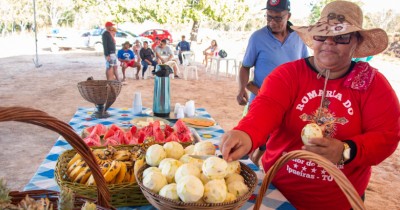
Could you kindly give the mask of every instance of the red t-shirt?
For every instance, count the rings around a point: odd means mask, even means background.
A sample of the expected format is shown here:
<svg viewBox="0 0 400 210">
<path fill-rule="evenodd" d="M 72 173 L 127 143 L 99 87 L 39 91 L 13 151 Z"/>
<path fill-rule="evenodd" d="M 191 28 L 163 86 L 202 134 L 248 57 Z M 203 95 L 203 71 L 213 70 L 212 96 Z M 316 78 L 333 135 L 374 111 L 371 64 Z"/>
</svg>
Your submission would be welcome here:
<svg viewBox="0 0 400 210">
<path fill-rule="evenodd" d="M 399 129 L 400 115 L 399 101 L 394 91 L 384 76 L 367 63 L 359 62 L 352 66 L 348 73 L 341 78 L 328 80 L 326 91 L 326 100 L 322 119 L 325 135 L 341 140 L 351 140 L 356 144 L 357 153 L 354 159 L 347 164 L 338 166 L 354 186 L 360 195 L 364 193 L 369 181 L 371 173 L 371 166 L 378 164 L 394 152 L 397 147 L 400 137 Z M 303 145 L 301 138 L 301 130 L 307 124 L 316 120 L 316 111 L 320 105 L 324 84 L 325 77 L 317 78 L 317 72 L 307 63 L 305 58 L 279 66 L 265 79 L 260 92 L 251 105 L 248 115 L 241 120 L 235 129 L 244 131 L 252 138 L 252 151 L 265 143 L 270 133 L 270 137 L 266 144 L 267 149 L 262 159 L 264 169 L 268 170 L 282 154 L 295 150 L 300 150 Z M 297 209 L 322 209 L 327 210 L 350 209 L 350 205 L 342 192 L 326 171 L 311 161 L 297 159 L 287 162 L 275 176 L 273 183 Z"/>
</svg>

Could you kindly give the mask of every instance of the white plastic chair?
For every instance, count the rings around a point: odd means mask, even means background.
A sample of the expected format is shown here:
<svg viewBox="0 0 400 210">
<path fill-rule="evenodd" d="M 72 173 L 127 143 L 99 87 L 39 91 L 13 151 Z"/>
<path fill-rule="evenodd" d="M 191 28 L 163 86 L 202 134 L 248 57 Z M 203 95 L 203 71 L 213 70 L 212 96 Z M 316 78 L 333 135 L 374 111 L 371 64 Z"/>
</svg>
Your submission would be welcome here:
<svg viewBox="0 0 400 210">
<path fill-rule="evenodd" d="M 193 65 L 193 61 L 194 53 L 190 51 L 184 51 L 183 53 L 182 51 L 182 56 L 184 68 L 183 72 L 184 76 L 184 78 L 186 81 L 189 73 L 189 71 L 191 71 L 197 81 L 198 79 L 198 73 L 197 66 Z"/>
</svg>

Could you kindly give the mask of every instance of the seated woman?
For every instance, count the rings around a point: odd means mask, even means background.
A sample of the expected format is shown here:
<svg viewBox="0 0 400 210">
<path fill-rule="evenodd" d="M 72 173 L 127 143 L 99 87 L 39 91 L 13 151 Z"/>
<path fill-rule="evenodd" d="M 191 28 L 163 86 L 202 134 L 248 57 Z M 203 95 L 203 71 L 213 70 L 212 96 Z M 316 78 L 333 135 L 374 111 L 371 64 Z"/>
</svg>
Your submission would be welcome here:
<svg viewBox="0 0 400 210">
<path fill-rule="evenodd" d="M 204 57 L 203 64 L 204 62 L 207 68 L 208 65 L 208 59 L 216 55 L 217 52 L 218 54 L 218 46 L 216 40 L 212 40 L 211 43 L 211 45 L 203 51 L 204 56 L 205 54 L 205 59 Z"/>
<path fill-rule="evenodd" d="M 388 38 L 386 32 L 380 28 L 370 29 L 362 29 L 363 13 L 359 6 L 354 3 L 346 1 L 335 1 L 325 6 L 317 23 L 313 25 L 300 27 L 292 26 L 306 44 L 314 50 L 314 56 L 283 64 L 274 69 L 264 81 L 259 93 L 252 103 L 248 113 L 233 130 L 227 132 L 221 139 L 220 147 L 224 159 L 230 161 L 238 159 L 265 144 L 267 149 L 262 158 L 263 167 L 267 172 L 282 155 L 295 150 L 305 150 L 322 156 L 337 166 L 353 185 L 361 198 L 363 198 L 371 176 L 371 167 L 380 163 L 392 154 L 398 146 L 400 137 L 400 111 L 399 102 L 395 92 L 383 74 L 366 62 L 353 62 L 352 57 L 366 57 L 376 55 L 384 51 L 388 45 Z M 275 175 L 272 182 L 296 209 L 347 210 L 351 208 L 350 203 L 330 175 L 321 167 L 314 162 L 303 159 L 294 159 L 287 162 Z M 301 136 L 303 127 L 310 123 L 317 124 L 322 131 L 322 137 L 310 138 L 307 145 L 303 144 Z"/>
</svg>

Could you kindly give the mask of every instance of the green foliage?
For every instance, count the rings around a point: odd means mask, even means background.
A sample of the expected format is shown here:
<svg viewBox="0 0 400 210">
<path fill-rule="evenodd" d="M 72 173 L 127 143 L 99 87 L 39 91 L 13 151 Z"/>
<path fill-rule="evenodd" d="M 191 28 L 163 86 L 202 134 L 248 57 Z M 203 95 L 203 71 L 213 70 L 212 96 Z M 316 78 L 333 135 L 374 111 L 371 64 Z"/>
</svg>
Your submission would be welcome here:
<svg viewBox="0 0 400 210">
<path fill-rule="evenodd" d="M 318 21 L 320 18 L 321 13 L 324 7 L 329 3 L 336 1 L 337 0 L 318 0 L 315 2 L 310 3 L 311 11 L 310 15 L 309 16 L 309 24 L 312 24 Z M 359 5 L 360 6 L 364 5 L 363 4 L 361 1 L 357 0 L 347 0 L 353 2 Z"/>
<path fill-rule="evenodd" d="M 9 189 L 7 187 L 6 181 L 2 178 L 0 178 L 0 204 L 3 204 L 10 203 L 11 199 L 9 196 Z"/>
</svg>

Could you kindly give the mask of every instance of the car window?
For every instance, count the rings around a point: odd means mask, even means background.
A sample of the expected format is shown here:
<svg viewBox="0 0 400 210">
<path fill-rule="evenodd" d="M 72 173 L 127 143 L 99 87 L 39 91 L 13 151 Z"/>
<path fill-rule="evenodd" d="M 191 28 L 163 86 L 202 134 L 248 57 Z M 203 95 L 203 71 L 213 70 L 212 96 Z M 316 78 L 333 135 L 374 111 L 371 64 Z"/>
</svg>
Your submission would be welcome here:
<svg viewBox="0 0 400 210">
<path fill-rule="evenodd" d="M 162 30 L 156 30 L 157 34 L 161 34 L 160 35 L 164 34 L 164 31 Z"/>
<path fill-rule="evenodd" d="M 117 32 L 116 35 L 116 37 L 122 38 L 126 38 L 128 35 L 125 33 L 121 32 Z"/>
<path fill-rule="evenodd" d="M 101 29 L 94 29 L 93 31 L 92 29 L 91 35 L 94 36 L 98 36 L 102 34 L 103 30 Z"/>
</svg>

